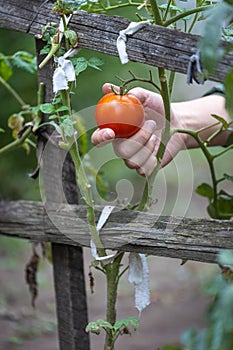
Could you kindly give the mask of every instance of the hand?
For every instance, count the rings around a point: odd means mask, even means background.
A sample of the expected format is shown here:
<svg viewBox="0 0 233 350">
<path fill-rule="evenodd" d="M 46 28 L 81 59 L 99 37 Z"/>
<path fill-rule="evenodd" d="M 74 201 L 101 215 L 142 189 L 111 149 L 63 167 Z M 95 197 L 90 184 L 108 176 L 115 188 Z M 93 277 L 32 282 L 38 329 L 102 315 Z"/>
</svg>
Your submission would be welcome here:
<svg viewBox="0 0 233 350">
<path fill-rule="evenodd" d="M 162 128 L 164 127 L 165 120 L 165 116 L 162 98 L 160 95 L 142 88 L 133 88 L 129 93 L 135 95 L 141 102 L 144 108 L 145 114 L 145 122 L 141 129 L 131 137 L 127 139 L 115 139 L 115 134 L 113 130 L 108 128 L 104 129 L 97 129 L 92 136 L 92 143 L 96 146 L 101 146 L 111 141 L 113 145 L 116 155 L 123 159 L 128 167 L 136 170 L 140 175 L 147 176 L 151 174 L 157 163 L 156 155 L 161 141 Z M 169 163 L 174 156 L 178 153 L 180 149 L 184 148 L 184 140 L 187 135 L 181 134 L 174 134 L 168 143 L 168 144 L 164 154 L 161 166 L 164 166 Z M 172 110 L 171 112 L 171 123 L 173 128 L 183 128 L 181 121 Z M 103 87 L 103 93 L 105 94 L 111 92 L 111 85 L 106 83 Z"/>
</svg>

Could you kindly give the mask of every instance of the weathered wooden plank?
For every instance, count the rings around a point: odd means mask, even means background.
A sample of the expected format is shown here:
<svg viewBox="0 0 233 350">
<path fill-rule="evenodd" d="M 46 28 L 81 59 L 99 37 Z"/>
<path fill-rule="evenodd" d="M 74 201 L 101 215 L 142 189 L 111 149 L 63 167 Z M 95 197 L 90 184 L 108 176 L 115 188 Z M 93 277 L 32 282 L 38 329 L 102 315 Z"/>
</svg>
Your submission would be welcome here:
<svg viewBox="0 0 233 350">
<path fill-rule="evenodd" d="M 149 213 L 143 213 L 132 211 L 126 209 L 122 210 L 115 209 L 101 232 L 101 239 L 105 247 L 117 250 L 146 253 L 151 255 L 193 260 L 207 262 L 216 262 L 216 257 L 220 250 L 233 248 L 233 221 L 225 221 L 206 219 L 200 219 L 160 216 Z M 87 212 L 85 206 L 77 205 L 50 204 L 46 206 L 39 202 L 27 202 L 23 201 L 15 202 L 3 202 L 0 202 L 0 234 L 15 237 L 26 238 L 35 241 L 48 241 L 61 244 L 67 244 L 73 246 L 90 246 L 90 234 L 86 219 Z M 101 208 L 96 207 L 96 217 L 98 218 Z"/>
<path fill-rule="evenodd" d="M 164 68 L 186 74 L 188 64 L 190 56 L 196 52 L 196 48 L 199 36 L 185 33 L 176 30 L 153 25 L 148 25 L 128 39 L 127 48 L 130 60 L 139 62 L 154 66 L 164 67 Z M 70 27 L 78 33 L 79 39 L 79 46 L 85 48 L 102 52 L 111 55 L 117 56 L 116 41 L 119 31 L 125 28 L 129 23 L 129 21 L 120 17 L 111 17 L 101 14 L 89 14 L 80 10 L 72 18 L 70 22 Z M 0 27 L 26 32 L 33 16 L 40 3 L 36 0 L 8 0 L 10 1 L 0 0 Z M 31 27 L 30 34 L 40 34 L 42 28 L 46 23 L 51 22 L 58 23 L 59 19 L 51 10 L 53 3 L 48 3 L 41 10 Z M 229 53 L 219 65 L 215 76 L 210 78 L 216 81 L 222 81 L 230 66 L 232 66 L 233 54 Z"/>
<path fill-rule="evenodd" d="M 52 249 L 54 281 L 59 335 L 59 344 L 60 350 L 89 350 L 89 335 L 85 332 L 85 328 L 88 322 L 86 293 L 84 275 L 82 247 L 52 242 Z M 37 154 L 46 147 L 47 151 L 43 157 L 43 182 L 46 203 L 54 202 L 76 204 L 78 203 L 75 169 L 73 163 L 69 154 L 65 155 L 63 151 L 48 141 L 42 131 L 37 137 Z M 43 82 L 45 85 L 45 102 L 50 101 L 53 97 L 52 84 L 53 64 L 52 60 L 45 68 L 39 71 L 38 78 L 38 83 Z M 43 43 L 40 39 L 36 43 L 37 52 L 39 52 Z M 46 127 L 46 134 L 52 133 L 51 128 Z M 37 55 L 39 65 L 41 56 Z M 43 115 L 44 121 L 47 121 L 47 116 Z"/>
</svg>

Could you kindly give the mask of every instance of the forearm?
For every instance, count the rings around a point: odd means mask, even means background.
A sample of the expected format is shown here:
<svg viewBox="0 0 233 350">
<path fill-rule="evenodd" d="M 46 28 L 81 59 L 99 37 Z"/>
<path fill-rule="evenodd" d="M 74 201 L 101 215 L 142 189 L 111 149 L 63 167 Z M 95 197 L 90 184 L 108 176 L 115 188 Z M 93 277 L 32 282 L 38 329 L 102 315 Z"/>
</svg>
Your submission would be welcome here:
<svg viewBox="0 0 233 350">
<path fill-rule="evenodd" d="M 216 120 L 210 115 L 215 114 L 223 118 L 229 122 L 230 118 L 225 108 L 225 100 L 223 96 L 217 95 L 210 95 L 199 99 L 188 101 L 176 103 L 172 103 L 172 108 L 177 117 L 181 119 L 184 129 L 194 130 L 198 130 L 202 128 L 207 127 L 211 125 L 216 124 Z M 229 133 L 228 131 L 224 131 L 211 141 L 211 145 L 225 145 L 228 137 Z M 212 127 L 200 133 L 200 137 L 204 140 L 206 139 L 217 130 L 220 128 L 220 124 Z M 192 137 L 187 135 L 185 139 L 185 143 L 187 148 L 194 148 L 198 146 L 196 142 Z"/>
</svg>

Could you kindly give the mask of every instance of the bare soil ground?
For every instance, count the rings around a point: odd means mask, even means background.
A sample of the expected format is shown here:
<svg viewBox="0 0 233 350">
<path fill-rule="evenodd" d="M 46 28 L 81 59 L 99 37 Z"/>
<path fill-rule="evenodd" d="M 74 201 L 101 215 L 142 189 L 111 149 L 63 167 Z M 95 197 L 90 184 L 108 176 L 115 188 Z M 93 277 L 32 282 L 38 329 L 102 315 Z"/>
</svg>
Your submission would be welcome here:
<svg viewBox="0 0 233 350">
<path fill-rule="evenodd" d="M 205 327 L 205 310 L 209 301 L 202 291 L 201 286 L 216 268 L 211 265 L 191 262 L 187 262 L 184 266 L 180 266 L 180 260 L 161 258 L 149 257 L 151 288 L 151 305 L 140 315 L 140 325 L 138 331 L 129 336 L 123 336 L 118 343 L 116 350 L 124 349 L 131 350 L 156 350 L 166 344 L 179 344 L 182 333 L 191 326 L 201 328 Z M 24 267 L 30 256 L 30 245 L 26 242 L 22 243 L 19 249 L 14 248 L 15 239 L 11 241 L 11 249 L 4 249 L 0 245 L 0 350 L 58 350 L 54 294 L 52 282 L 52 267 L 47 261 L 41 264 L 39 275 L 39 294 L 36 304 L 36 310 L 31 309 L 29 292 L 24 280 Z M 87 291 L 89 310 L 89 320 L 93 321 L 105 317 L 105 291 L 103 278 L 96 270 L 95 275 L 95 291 L 92 295 L 87 283 Z M 120 285 L 118 305 L 118 319 L 126 318 L 132 316 L 139 316 L 134 306 L 133 287 L 128 283 L 126 275 Z M 91 350 L 103 350 L 103 337 L 94 335 L 91 338 Z M 88 266 L 91 259 L 89 251 L 85 250 L 85 273 L 88 284 Z"/>
</svg>

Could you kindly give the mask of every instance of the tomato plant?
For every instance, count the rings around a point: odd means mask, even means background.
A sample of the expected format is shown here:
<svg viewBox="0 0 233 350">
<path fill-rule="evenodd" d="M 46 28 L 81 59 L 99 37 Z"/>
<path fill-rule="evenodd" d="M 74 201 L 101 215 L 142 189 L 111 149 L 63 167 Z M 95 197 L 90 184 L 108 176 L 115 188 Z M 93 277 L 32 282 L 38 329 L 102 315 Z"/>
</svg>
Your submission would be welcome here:
<svg viewBox="0 0 233 350">
<path fill-rule="evenodd" d="M 140 101 L 133 94 L 118 95 L 112 92 L 105 95 L 100 99 L 96 107 L 95 117 L 97 124 L 101 129 L 106 128 L 112 129 L 115 133 L 116 137 L 123 138 L 127 138 L 131 136 L 137 132 L 143 124 L 144 118 L 144 112 L 143 107 Z"/>
</svg>

